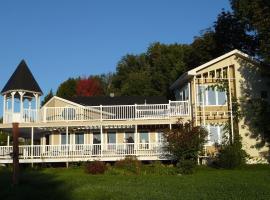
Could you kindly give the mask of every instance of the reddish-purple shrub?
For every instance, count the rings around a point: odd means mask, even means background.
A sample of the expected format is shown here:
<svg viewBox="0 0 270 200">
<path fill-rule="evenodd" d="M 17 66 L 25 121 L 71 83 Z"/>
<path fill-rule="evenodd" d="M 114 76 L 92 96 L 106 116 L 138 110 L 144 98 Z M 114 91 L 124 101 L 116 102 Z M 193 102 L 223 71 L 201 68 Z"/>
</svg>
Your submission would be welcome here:
<svg viewBox="0 0 270 200">
<path fill-rule="evenodd" d="M 91 174 L 104 174 L 104 173 L 107 169 L 107 167 L 104 162 L 100 161 L 93 161 L 91 162 L 87 162 L 85 165 L 85 172 Z"/>
</svg>

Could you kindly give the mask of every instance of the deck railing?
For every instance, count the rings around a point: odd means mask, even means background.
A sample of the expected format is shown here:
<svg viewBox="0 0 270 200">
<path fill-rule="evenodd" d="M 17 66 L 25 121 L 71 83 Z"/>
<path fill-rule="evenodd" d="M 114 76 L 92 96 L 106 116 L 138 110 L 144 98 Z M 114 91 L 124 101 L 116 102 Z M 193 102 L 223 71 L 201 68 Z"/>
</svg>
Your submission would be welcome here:
<svg viewBox="0 0 270 200">
<path fill-rule="evenodd" d="M 11 123 L 15 119 L 20 122 L 24 123 L 43 122 L 50 122 L 73 121 L 85 121 L 98 120 L 102 121 L 115 120 L 127 120 L 150 119 L 163 119 L 171 117 L 184 116 L 188 116 L 190 113 L 190 106 L 188 101 L 169 101 L 169 104 L 146 104 L 124 105 L 115 105 L 105 106 L 107 105 L 93 106 L 53 107 L 44 107 L 40 110 L 30 109 L 24 109 L 22 113 L 13 113 L 9 111 L 6 111 L 4 117 L 4 123 Z"/>
<path fill-rule="evenodd" d="M 126 120 L 149 119 L 161 119 L 168 118 L 172 116 L 188 116 L 190 112 L 189 103 L 188 101 L 171 101 L 167 104 L 146 104 L 124 105 L 113 105 L 107 106 L 99 105 L 101 106 L 78 107 L 46 107 L 42 109 L 43 115 L 43 122 L 68 121 L 81 121 L 98 120 L 102 121 L 111 120 Z"/>
<path fill-rule="evenodd" d="M 89 159 L 98 157 L 103 158 L 122 158 L 126 156 L 142 156 L 146 157 L 153 156 L 157 156 L 161 158 L 164 154 L 163 149 L 163 143 L 139 143 L 135 144 L 131 143 L 122 143 L 120 144 L 103 144 L 105 145 L 97 144 L 84 144 L 62 145 L 27 145 L 19 146 L 19 157 L 21 160 L 28 159 L 43 159 L 72 158 L 89 158 Z M 12 159 L 12 154 L 13 146 L 0 146 L 0 163 L 5 161 Z"/>
</svg>

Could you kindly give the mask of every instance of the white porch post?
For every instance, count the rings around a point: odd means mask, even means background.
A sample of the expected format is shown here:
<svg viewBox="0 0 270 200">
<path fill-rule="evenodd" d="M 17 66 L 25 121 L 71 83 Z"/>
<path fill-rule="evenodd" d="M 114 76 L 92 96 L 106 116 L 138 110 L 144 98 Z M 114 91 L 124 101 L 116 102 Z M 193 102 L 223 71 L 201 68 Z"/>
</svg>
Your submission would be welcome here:
<svg viewBox="0 0 270 200">
<path fill-rule="evenodd" d="M 134 144 L 135 146 L 134 150 L 135 148 L 135 155 L 137 156 L 138 142 L 138 136 L 137 123 L 135 126 L 134 140 Z"/>
<path fill-rule="evenodd" d="M 38 100 L 39 102 L 39 97 L 37 93 L 34 94 L 35 100 L 35 112 L 36 118 L 35 118 L 37 122 L 38 120 L 38 115 L 39 111 L 38 113 L 39 108 L 39 104 Z"/>
<path fill-rule="evenodd" d="M 4 124 L 6 120 L 5 119 L 6 103 L 6 94 L 4 94 L 3 99 L 3 122 Z"/>
<path fill-rule="evenodd" d="M 101 143 L 101 155 L 102 157 L 103 149 L 104 142 L 103 133 L 103 127 L 101 124 L 100 129 Z"/>
<path fill-rule="evenodd" d="M 10 146 L 10 137 L 8 133 L 7 140 L 7 146 Z"/>
<path fill-rule="evenodd" d="M 26 93 L 24 92 L 19 92 L 20 96 L 20 117 L 22 122 L 23 120 L 23 107 L 24 109 L 23 102 L 23 95 Z"/>
<path fill-rule="evenodd" d="M 68 146 L 69 142 L 68 133 L 68 126 L 66 126 L 66 150 L 67 152 L 66 153 L 67 157 L 66 168 L 70 167 L 69 166 L 68 158 L 69 154 L 69 150 Z"/>
<path fill-rule="evenodd" d="M 14 112 L 14 96 L 16 92 L 11 92 L 11 109 L 12 115 Z"/>
<path fill-rule="evenodd" d="M 34 146 L 33 147 L 34 143 L 34 127 L 31 127 L 31 157 L 32 161 L 31 165 L 33 168 L 33 158 L 34 148 L 33 150 Z"/>
</svg>

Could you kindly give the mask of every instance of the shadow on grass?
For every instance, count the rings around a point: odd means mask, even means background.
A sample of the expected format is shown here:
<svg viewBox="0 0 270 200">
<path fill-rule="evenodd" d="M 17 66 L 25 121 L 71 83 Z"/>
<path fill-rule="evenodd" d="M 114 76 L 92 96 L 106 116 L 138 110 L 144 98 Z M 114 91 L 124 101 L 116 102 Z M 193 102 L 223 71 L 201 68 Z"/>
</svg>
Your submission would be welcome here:
<svg viewBox="0 0 270 200">
<path fill-rule="evenodd" d="M 0 169 L 0 200 L 30 200 L 34 199 L 43 200 L 51 200 L 55 199 L 62 200 L 68 200 L 70 199 L 68 191 L 70 191 L 63 181 L 59 180 L 56 175 L 54 176 L 45 172 L 42 170 L 21 170 L 20 178 L 20 182 L 18 186 L 13 187 L 11 183 L 12 174 L 10 169 Z"/>
</svg>

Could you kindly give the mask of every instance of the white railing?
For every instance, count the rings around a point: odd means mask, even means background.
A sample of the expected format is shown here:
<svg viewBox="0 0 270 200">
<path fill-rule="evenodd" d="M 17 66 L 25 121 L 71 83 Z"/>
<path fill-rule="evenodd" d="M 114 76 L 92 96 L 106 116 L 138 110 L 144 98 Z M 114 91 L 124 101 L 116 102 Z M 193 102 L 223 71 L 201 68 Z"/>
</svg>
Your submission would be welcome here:
<svg viewBox="0 0 270 200">
<path fill-rule="evenodd" d="M 154 156 L 158 156 L 158 157 L 163 155 L 163 143 L 140 143 L 136 144 L 130 143 L 122 143 L 120 144 L 103 144 L 105 145 L 97 144 L 85 144 L 63 145 L 27 145 L 19 146 L 19 158 L 23 160 L 24 159 L 48 159 L 80 158 L 98 158 L 96 157 L 105 158 L 122 158 L 126 156 L 141 156 L 145 157 Z M 0 160 L 8 160 L 12 159 L 12 146 L 0 146 Z"/>
<path fill-rule="evenodd" d="M 65 107 L 44 107 L 38 111 L 35 109 L 24 109 L 22 113 L 13 113 L 9 111 L 5 111 L 4 123 L 12 123 L 15 117 L 19 118 L 19 122 L 25 123 L 40 122 L 50 122 L 73 121 L 85 121 L 98 120 L 102 121 L 115 120 L 128 120 L 151 119 L 162 119 L 172 117 L 177 117 L 188 116 L 190 113 L 190 106 L 188 101 L 169 101 L 169 104 L 146 104 L 124 105 L 97 106 Z"/>
<path fill-rule="evenodd" d="M 188 116 L 190 112 L 189 103 L 188 101 L 171 101 L 167 104 L 147 104 L 125 105 L 98 106 L 78 107 L 44 107 L 42 111 L 43 113 L 43 122 L 68 121 L 81 121 L 98 120 L 102 121 L 111 120 L 126 120 L 149 119 L 159 119 L 168 118 L 172 116 L 178 117 L 184 116 Z"/>
</svg>

